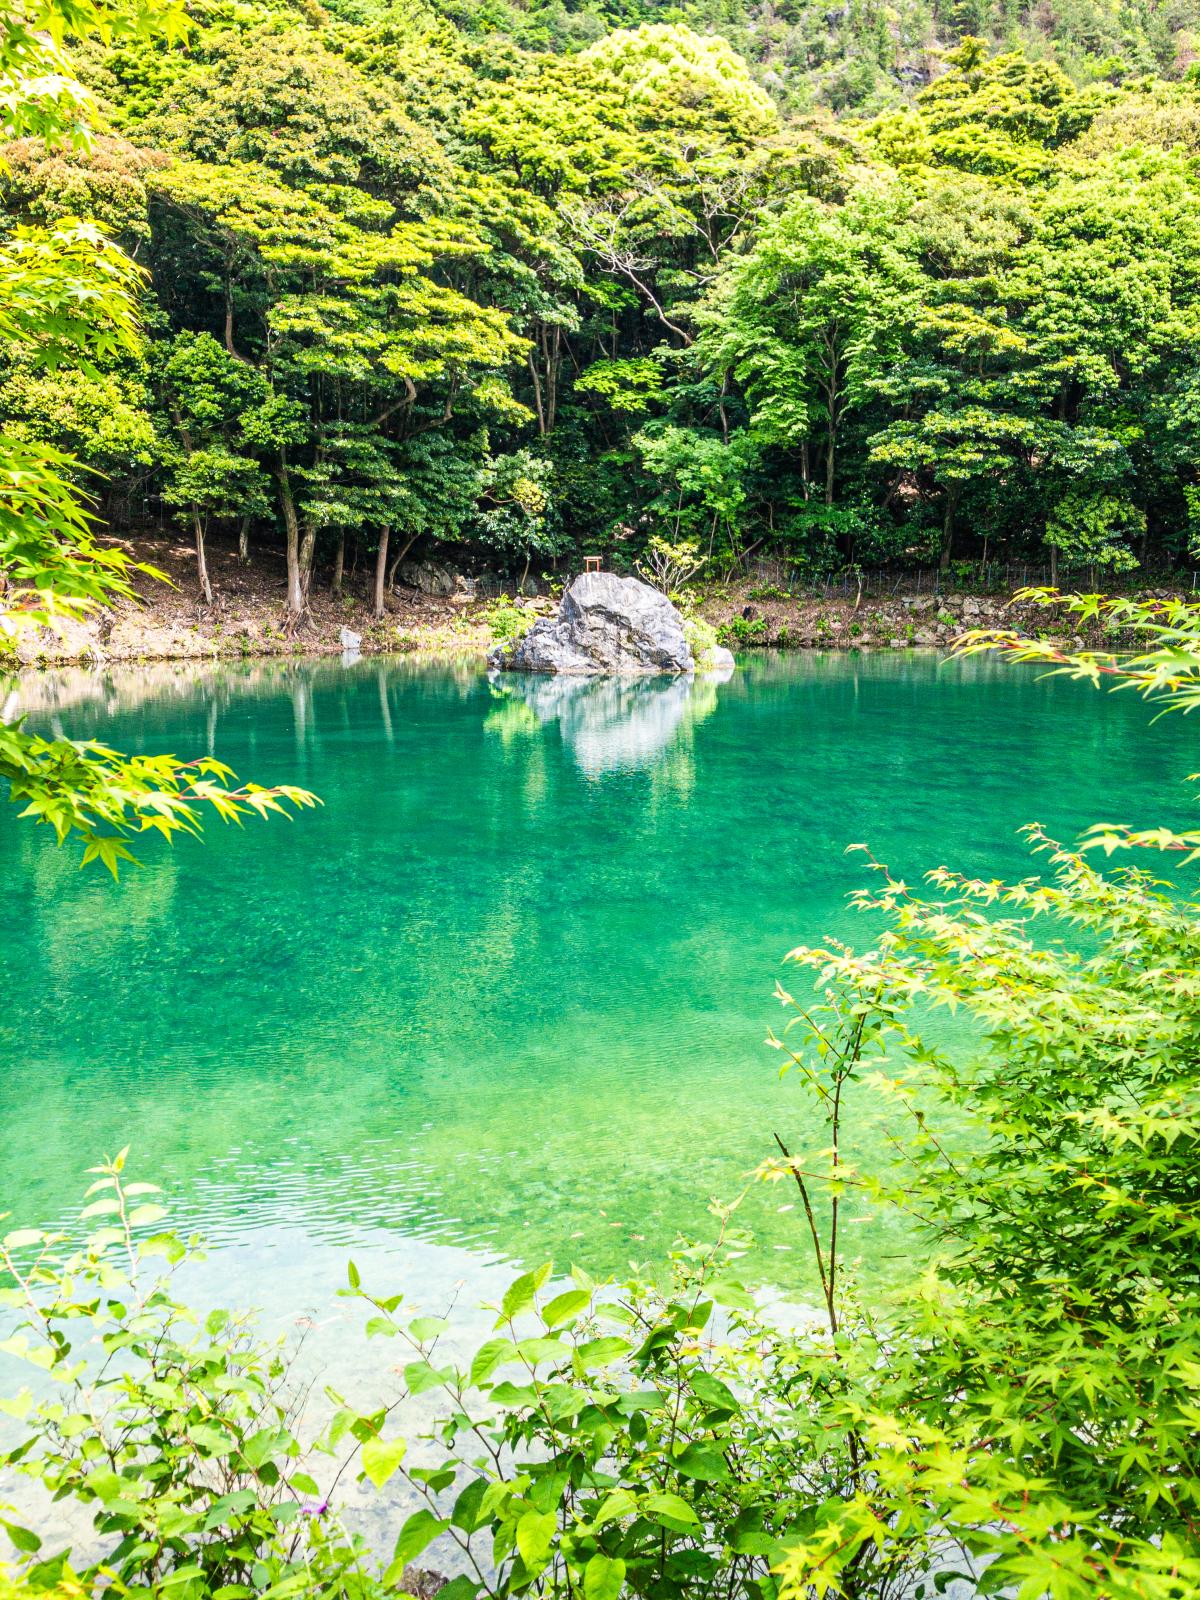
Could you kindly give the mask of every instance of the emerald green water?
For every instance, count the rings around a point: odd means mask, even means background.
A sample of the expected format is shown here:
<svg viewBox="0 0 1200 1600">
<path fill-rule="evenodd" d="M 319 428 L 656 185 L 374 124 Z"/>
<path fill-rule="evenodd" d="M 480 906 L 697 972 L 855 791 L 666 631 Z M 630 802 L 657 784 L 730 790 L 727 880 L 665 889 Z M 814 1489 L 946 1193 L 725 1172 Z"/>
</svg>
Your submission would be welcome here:
<svg viewBox="0 0 1200 1600">
<path fill-rule="evenodd" d="M 72 1213 L 91 1158 L 130 1142 L 138 1174 L 165 1184 L 176 1216 L 214 1241 L 210 1271 L 222 1294 L 288 1317 L 324 1296 L 346 1253 L 435 1290 L 486 1285 L 509 1261 L 576 1259 L 601 1272 L 660 1257 L 678 1231 L 703 1231 L 710 1195 L 732 1196 L 769 1148 L 772 1129 L 804 1144 L 803 1109 L 762 1040 L 780 1016 L 771 994 L 786 950 L 829 933 L 862 941 L 871 930 L 843 904 L 863 868 L 843 847 L 862 839 L 907 878 L 941 862 L 988 874 L 1029 870 L 1014 830 L 1034 818 L 1069 837 L 1090 821 L 1184 820 L 1191 731 L 1176 719 L 1152 725 L 1143 705 L 986 662 L 941 666 L 927 655 L 753 657 L 729 683 L 574 684 L 513 679 L 498 689 L 479 671 L 376 662 L 31 677 L 19 689 L 34 726 L 101 737 L 123 748 L 217 754 L 245 776 L 304 784 L 324 797 L 320 813 L 149 850 L 117 888 L 9 813 L 0 817 L 5 913 L 0 944 L 0 1208 L 39 1223 Z M 802 1241 L 781 1192 L 758 1189 L 744 1211 L 763 1243 L 757 1275 L 801 1282 Z M 856 1241 L 877 1271 L 908 1249 L 906 1238 L 864 1215 Z M 868 1158 L 878 1129 L 859 1135 Z"/>
</svg>

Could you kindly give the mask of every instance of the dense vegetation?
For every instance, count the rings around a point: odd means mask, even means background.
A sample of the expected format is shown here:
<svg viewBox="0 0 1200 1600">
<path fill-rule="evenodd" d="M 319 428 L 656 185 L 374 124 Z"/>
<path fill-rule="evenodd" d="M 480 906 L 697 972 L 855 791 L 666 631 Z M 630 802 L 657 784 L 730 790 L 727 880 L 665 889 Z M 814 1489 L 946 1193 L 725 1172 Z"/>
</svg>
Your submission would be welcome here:
<svg viewBox="0 0 1200 1600">
<path fill-rule="evenodd" d="M 16 138 L 2 183 L 10 229 L 89 218 L 146 270 L 143 344 L 120 339 L 51 372 L 15 340 L 0 371 L 0 403 L 9 433 L 66 451 L 115 532 L 172 519 L 194 536 L 205 599 L 207 537 L 287 550 L 289 612 L 300 619 L 314 571 L 338 590 L 347 569 L 376 570 L 376 600 L 403 557 L 435 551 L 518 578 L 586 548 L 630 565 L 656 539 L 721 573 L 753 553 L 780 555 L 802 573 L 859 565 L 1017 557 L 1093 569 L 1190 558 L 1200 534 L 1200 414 L 1197 393 L 1200 100 L 1182 11 L 1065 9 L 1052 24 L 987 6 L 820 14 L 798 7 L 650 7 L 497 6 L 205 4 L 174 43 L 128 35 L 77 52 L 102 131 L 82 150 Z"/>
</svg>

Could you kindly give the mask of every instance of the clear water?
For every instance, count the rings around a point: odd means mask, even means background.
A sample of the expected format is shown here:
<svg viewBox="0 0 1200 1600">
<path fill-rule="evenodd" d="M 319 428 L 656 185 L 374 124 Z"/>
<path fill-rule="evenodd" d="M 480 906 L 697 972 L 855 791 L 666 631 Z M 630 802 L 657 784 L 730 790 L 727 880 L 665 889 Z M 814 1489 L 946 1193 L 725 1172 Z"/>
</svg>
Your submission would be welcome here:
<svg viewBox="0 0 1200 1600">
<path fill-rule="evenodd" d="M 391 1288 L 401 1279 L 429 1303 L 493 1288 L 512 1262 L 577 1260 L 600 1272 L 660 1258 L 678 1232 L 703 1233 L 709 1196 L 732 1197 L 780 1132 L 800 1146 L 813 1134 L 763 1037 L 780 1016 L 771 994 L 789 948 L 831 933 L 862 941 L 872 930 L 843 903 L 864 873 L 845 845 L 862 839 L 907 878 L 942 863 L 987 873 L 1030 870 L 1014 830 L 1033 818 L 1070 837 L 1090 821 L 1183 821 L 1191 728 L 1175 719 L 1153 724 L 1142 704 L 986 662 L 942 666 L 930 655 L 753 657 L 726 683 L 592 684 L 513 679 L 495 686 L 480 671 L 399 661 L 63 674 L 26 679 L 18 691 L 34 726 L 103 737 L 122 748 L 217 754 L 245 776 L 306 784 L 325 800 L 319 813 L 148 850 L 117 888 L 11 814 L 0 816 L 5 915 L 0 940 L 0 1209 L 39 1223 L 72 1213 L 94 1156 L 130 1142 L 137 1173 L 165 1184 L 176 1216 L 213 1241 L 208 1286 L 226 1302 L 259 1303 L 274 1320 L 327 1305 L 348 1248 Z M 755 1188 L 744 1212 L 761 1239 L 757 1276 L 803 1286 L 802 1241 L 784 1195 Z M 871 1270 L 885 1273 L 911 1242 L 866 1214 L 854 1237 Z M 883 1135 L 867 1121 L 857 1135 L 865 1160 Z"/>
</svg>

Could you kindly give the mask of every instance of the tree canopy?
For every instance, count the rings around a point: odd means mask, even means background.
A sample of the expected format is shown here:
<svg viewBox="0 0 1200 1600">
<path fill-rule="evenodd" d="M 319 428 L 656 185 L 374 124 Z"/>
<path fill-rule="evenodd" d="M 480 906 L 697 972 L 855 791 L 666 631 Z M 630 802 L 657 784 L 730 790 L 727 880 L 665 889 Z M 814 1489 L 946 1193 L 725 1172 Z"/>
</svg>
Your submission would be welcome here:
<svg viewBox="0 0 1200 1600">
<path fill-rule="evenodd" d="M 616 29 L 589 7 L 287 7 L 199 0 L 184 47 L 179 15 L 68 0 L 0 13 L 6 235 L 0 242 L 0 633 L 57 622 L 154 578 L 100 533 L 171 515 L 194 538 L 201 600 L 215 603 L 205 550 L 214 535 L 285 551 L 288 622 L 298 630 L 323 559 L 339 581 L 348 537 L 374 555 L 376 606 L 396 548 L 441 544 L 516 573 L 584 544 L 678 575 L 768 543 L 804 572 L 864 558 L 950 561 L 993 544 L 1097 569 L 1192 553 L 1200 509 L 1198 93 L 1178 30 L 1157 14 L 1016 28 L 989 14 L 852 13 L 817 70 L 812 15 L 779 11 L 811 59 L 782 71 L 749 11 L 618 7 Z M 759 1175 L 798 1193 L 824 1305 L 816 1331 L 767 1319 L 730 1272 L 742 1242 L 725 1207 L 717 1249 L 682 1248 L 675 1289 L 551 1285 L 549 1262 L 516 1280 L 467 1371 L 440 1364 L 443 1325 L 348 1284 L 371 1308 L 370 1333 L 402 1340 L 404 1394 L 443 1391 L 439 1466 L 407 1466 L 386 1405 L 360 1412 L 339 1399 L 321 1445 L 380 1488 L 399 1472 L 419 1500 L 382 1575 L 332 1521 L 292 1431 L 280 1360 L 222 1312 L 197 1324 L 143 1257 L 187 1257 L 117 1156 L 99 1168 L 84 1215 L 107 1219 L 89 1244 L 27 1228 L 0 1239 L 0 1301 L 20 1324 L 5 1346 L 63 1387 L 5 1403 L 25 1433 L 0 1459 L 92 1507 L 107 1549 L 76 1591 L 390 1595 L 432 1539 L 453 1529 L 472 1566 L 446 1594 L 815 1599 L 940 1591 L 961 1575 L 981 1594 L 1179 1600 L 1198 1591 L 1195 1374 L 1200 1370 L 1195 989 L 1197 909 L 1136 870 L 1112 877 L 1034 828 L 1050 881 L 979 880 L 938 868 L 925 898 L 886 871 L 859 901 L 888 931 L 862 955 L 838 941 L 791 954 L 819 998 L 784 1001 L 796 1026 L 775 1044 L 809 1095 L 805 1153 L 781 1149 Z M 219 762 L 120 753 L 0 724 L 0 773 L 18 804 L 116 873 L 133 837 L 312 803 L 301 789 L 231 788 Z M 1093 679 L 1125 682 L 1187 709 L 1200 681 L 1198 607 L 1074 598 L 1069 615 L 1141 632 L 1133 660 L 1002 634 L 966 640 Z M 859 1307 L 845 1279 L 840 1196 L 855 1185 L 919 1219 L 939 1254 L 886 1308 Z M 844 1089 L 870 1075 L 900 1127 L 895 1172 L 858 1172 L 846 1159 Z M 1198 834 L 1105 827 L 1092 844 L 1198 854 Z M 930 1007 L 963 1013 L 975 1029 L 968 1059 L 916 1031 Z M 94 1372 L 76 1357 L 72 1322 L 122 1358 Z M 27 1572 L 42 1590 L 67 1575 L 65 1553 Z M 15 1549 L 36 1557 L 39 1535 L 6 1522 Z"/>
<path fill-rule="evenodd" d="M 235 540 L 244 561 L 271 547 L 287 555 L 287 625 L 301 628 L 315 573 L 340 587 L 348 541 L 386 576 L 406 553 L 437 554 L 517 580 L 584 549 L 634 568 L 653 538 L 684 539 L 718 573 L 757 548 L 814 575 L 853 562 L 913 565 L 1000 556 L 1092 571 L 1189 560 L 1200 534 L 1200 452 L 1195 385 L 1200 80 L 1188 64 L 1188 16 L 1132 15 L 1119 39 L 1105 20 L 1068 12 L 1018 25 L 985 7 L 826 18 L 786 5 L 510 6 L 205 4 L 194 6 L 187 38 L 93 26 L 76 46 L 79 86 L 55 91 L 45 128 L 14 102 L 3 175 L 8 252 L 62 315 L 80 303 L 63 263 L 104 274 L 113 304 L 82 328 L 70 315 L 54 350 L 27 331 L 31 302 L 14 303 L 0 385 L 12 447 L 58 450 L 67 480 L 91 486 L 99 521 L 123 533 L 173 520 L 195 540 L 199 597 L 213 604 L 206 542 Z M 131 259 L 143 274 L 144 336 L 130 337 Z"/>
</svg>

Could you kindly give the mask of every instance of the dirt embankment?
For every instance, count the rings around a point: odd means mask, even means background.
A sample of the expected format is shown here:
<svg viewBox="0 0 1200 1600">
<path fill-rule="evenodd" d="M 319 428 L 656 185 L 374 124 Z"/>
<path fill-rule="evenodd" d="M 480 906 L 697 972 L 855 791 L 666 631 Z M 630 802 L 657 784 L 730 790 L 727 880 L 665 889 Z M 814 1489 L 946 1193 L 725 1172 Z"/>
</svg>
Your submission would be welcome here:
<svg viewBox="0 0 1200 1600">
<path fill-rule="evenodd" d="M 87 660 L 126 661 L 325 655 L 341 653 L 343 629 L 360 635 L 363 653 L 405 650 L 426 644 L 434 648 L 484 649 L 491 643 L 491 633 L 482 616 L 487 606 L 464 596 L 441 600 L 407 588 L 387 595 L 385 619 L 376 622 L 371 613 L 367 576 L 347 577 L 342 597 L 333 596 L 325 582 L 314 581 L 308 614 L 299 630 L 288 629 L 285 562 L 278 554 L 257 552 L 249 565 L 240 564 L 235 551 L 217 546 L 207 552 L 215 599 L 212 607 L 205 606 L 197 590 L 194 550 L 186 540 L 168 535 L 119 541 L 131 558 L 162 571 L 170 583 L 140 576 L 136 585 L 141 599 L 121 601 L 53 634 L 46 630 L 21 640 L 17 651 L 24 665 L 36 665 Z"/>
<path fill-rule="evenodd" d="M 467 654 L 483 653 L 494 641 L 490 617 L 495 602 L 475 599 L 466 591 L 438 598 L 404 586 L 386 596 L 386 616 L 378 621 L 370 613 L 368 575 L 347 576 L 342 597 L 333 596 L 324 582 L 315 581 L 304 626 L 293 632 L 287 628 L 284 561 L 274 553 L 258 553 L 250 566 L 240 564 L 234 551 L 217 547 L 209 552 L 216 603 L 207 608 L 197 594 L 193 551 L 186 539 L 170 535 L 121 541 L 130 556 L 164 571 L 170 584 L 144 577 L 139 583 L 141 601 L 124 601 L 56 634 L 44 632 L 20 640 L 17 653 L 25 666 L 85 661 L 182 660 L 340 654 L 343 629 L 360 635 L 363 654 L 423 650 Z M 761 646 L 826 649 L 944 647 L 963 629 L 991 626 L 1047 628 L 1047 613 L 1010 605 L 1006 596 L 899 595 L 883 600 L 789 596 L 776 589 L 737 584 L 705 594 L 698 609 L 734 650 Z M 551 608 L 551 600 L 524 601 L 533 612 Z"/>
</svg>

